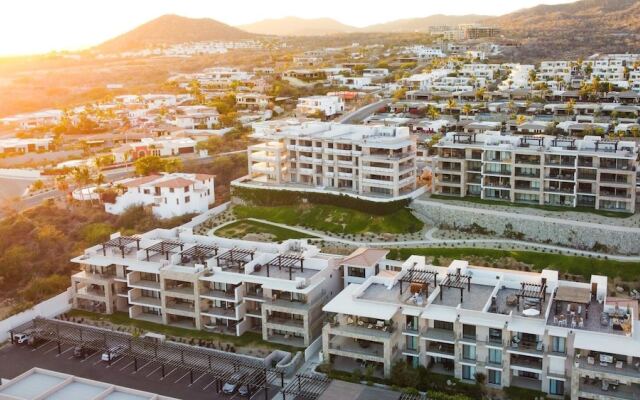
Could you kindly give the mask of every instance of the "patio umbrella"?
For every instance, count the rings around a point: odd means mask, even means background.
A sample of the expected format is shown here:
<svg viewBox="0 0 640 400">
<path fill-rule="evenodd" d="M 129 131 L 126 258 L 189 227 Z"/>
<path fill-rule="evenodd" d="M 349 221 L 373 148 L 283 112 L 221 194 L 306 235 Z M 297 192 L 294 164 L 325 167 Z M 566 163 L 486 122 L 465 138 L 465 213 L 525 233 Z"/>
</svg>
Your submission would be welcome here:
<svg viewBox="0 0 640 400">
<path fill-rule="evenodd" d="M 524 310 L 523 313 L 525 316 L 538 316 L 540 313 L 540 311 L 534 308 L 531 308 Z"/>
</svg>

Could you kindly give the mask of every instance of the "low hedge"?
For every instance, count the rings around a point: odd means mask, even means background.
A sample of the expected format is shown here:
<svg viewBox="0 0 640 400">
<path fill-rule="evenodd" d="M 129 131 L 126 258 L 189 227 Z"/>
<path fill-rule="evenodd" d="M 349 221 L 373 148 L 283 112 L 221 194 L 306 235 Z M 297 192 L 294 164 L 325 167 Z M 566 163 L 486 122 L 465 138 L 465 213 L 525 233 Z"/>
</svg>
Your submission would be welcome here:
<svg viewBox="0 0 640 400">
<path fill-rule="evenodd" d="M 297 205 L 305 201 L 314 204 L 321 204 L 347 208 L 375 215 L 388 215 L 398 210 L 406 208 L 411 203 L 409 199 L 398 200 L 386 202 L 377 202 L 360 199 L 343 194 L 300 192 L 286 190 L 264 189 L 259 189 L 239 187 L 232 187 L 232 196 L 256 206 L 276 206 Z"/>
</svg>

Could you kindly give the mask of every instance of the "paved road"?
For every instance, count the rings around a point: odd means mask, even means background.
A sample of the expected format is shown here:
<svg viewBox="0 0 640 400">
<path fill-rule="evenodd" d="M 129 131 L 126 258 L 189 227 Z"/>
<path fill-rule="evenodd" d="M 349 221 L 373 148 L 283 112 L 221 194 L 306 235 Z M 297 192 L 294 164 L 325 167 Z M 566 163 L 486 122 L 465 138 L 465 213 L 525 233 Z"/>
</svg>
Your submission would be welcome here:
<svg viewBox="0 0 640 400">
<path fill-rule="evenodd" d="M 139 362 L 137 371 L 134 370 L 133 360 L 128 357 L 119 357 L 109 364 L 100 360 L 101 353 L 94 353 L 82 361 L 72 357 L 73 347 L 68 345 L 62 345 L 59 356 L 56 343 L 48 342 L 35 349 L 28 346 L 7 344 L 0 349 L 0 378 L 12 378 L 34 367 L 38 367 L 109 383 L 181 399 L 198 400 L 233 400 L 248 399 L 237 394 L 232 395 L 216 394 L 213 376 L 194 372 L 194 383 L 190 383 L 189 371 L 181 368 L 166 367 L 164 379 L 162 375 L 161 366 L 153 362 Z M 263 390 L 251 396 L 251 400 L 257 400 L 266 398 Z M 278 389 L 273 386 L 268 394 L 268 398 L 274 396 Z"/>
<path fill-rule="evenodd" d="M 433 238 L 433 229 L 426 231 L 424 239 L 417 240 L 395 241 L 385 241 L 379 242 L 371 241 L 360 241 L 352 240 L 331 236 L 324 233 L 304 228 L 296 227 L 255 218 L 247 218 L 250 220 L 283 228 L 300 232 L 317 237 L 325 241 L 360 247 L 381 247 L 385 248 L 394 247 L 432 247 L 440 245 L 463 245 L 463 247 L 472 247 L 472 245 L 480 245 L 479 248 L 494 246 L 498 244 L 502 245 L 503 249 L 529 247 L 534 251 L 538 250 L 559 251 L 564 254 L 587 257 L 605 257 L 619 261 L 632 262 L 640 261 L 640 256 L 632 256 L 614 255 L 581 250 L 565 247 L 525 241 L 521 241 L 506 239 L 466 239 L 462 240 L 444 239 L 437 239 Z M 220 228 L 235 221 L 231 221 L 220 225 L 214 229 Z"/>
<path fill-rule="evenodd" d="M 386 105 L 390 103 L 392 99 L 384 99 L 365 106 L 346 114 L 340 117 L 335 120 L 336 122 L 346 124 L 358 122 L 363 120 L 367 117 L 372 114 L 376 111 L 381 107 Z"/>
</svg>

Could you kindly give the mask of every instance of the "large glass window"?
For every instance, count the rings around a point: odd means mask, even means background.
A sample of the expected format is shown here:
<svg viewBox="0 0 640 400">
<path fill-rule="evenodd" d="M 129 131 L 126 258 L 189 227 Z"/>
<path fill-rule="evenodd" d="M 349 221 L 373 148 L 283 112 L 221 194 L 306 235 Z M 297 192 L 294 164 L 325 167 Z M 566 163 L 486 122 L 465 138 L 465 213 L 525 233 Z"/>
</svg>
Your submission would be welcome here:
<svg viewBox="0 0 640 400">
<path fill-rule="evenodd" d="M 556 353 L 563 353 L 563 355 L 566 351 L 566 339 L 562 337 L 554 337 L 556 336 L 552 337 L 552 351 Z"/>
<path fill-rule="evenodd" d="M 553 395 L 563 395 L 564 393 L 564 381 L 553 379 L 549 379 L 549 393 Z"/>
<path fill-rule="evenodd" d="M 502 363 L 502 351 L 499 349 L 490 349 L 492 348 L 488 349 L 488 362 L 492 364 L 501 365 Z"/>
<path fill-rule="evenodd" d="M 473 366 L 463 365 L 462 368 L 462 378 L 466 380 L 475 380 L 475 367 Z"/>
<path fill-rule="evenodd" d="M 490 384 L 497 385 L 501 385 L 501 376 L 502 372 L 497 370 L 490 370 L 492 369 L 488 370 L 488 383 Z"/>
<path fill-rule="evenodd" d="M 468 345 L 463 345 L 463 358 L 469 360 L 475 360 L 476 358 L 476 346 Z"/>
</svg>

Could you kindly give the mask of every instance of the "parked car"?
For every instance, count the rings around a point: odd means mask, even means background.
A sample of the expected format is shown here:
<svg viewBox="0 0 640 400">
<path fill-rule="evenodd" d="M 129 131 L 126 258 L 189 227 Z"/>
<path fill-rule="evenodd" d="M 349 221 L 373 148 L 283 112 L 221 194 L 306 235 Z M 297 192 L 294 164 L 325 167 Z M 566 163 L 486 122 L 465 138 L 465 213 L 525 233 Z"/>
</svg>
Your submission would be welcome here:
<svg viewBox="0 0 640 400">
<path fill-rule="evenodd" d="M 111 348 L 104 352 L 103 353 L 101 357 L 101 360 L 107 362 L 112 361 L 120 356 L 124 353 L 125 349 L 125 347 L 121 345 L 118 345 Z"/>
<path fill-rule="evenodd" d="M 13 334 L 13 337 L 14 343 L 19 344 L 27 344 L 31 337 L 32 336 L 28 333 L 15 333 L 17 334 Z"/>
<path fill-rule="evenodd" d="M 235 373 L 224 385 L 222 389 L 223 393 L 228 394 L 232 394 L 238 389 L 239 385 L 239 383 L 243 377 L 243 373 Z"/>
<path fill-rule="evenodd" d="M 248 397 L 250 393 L 249 386 L 245 384 L 246 385 L 241 385 L 238 390 L 238 393 L 242 396 Z"/>
</svg>

